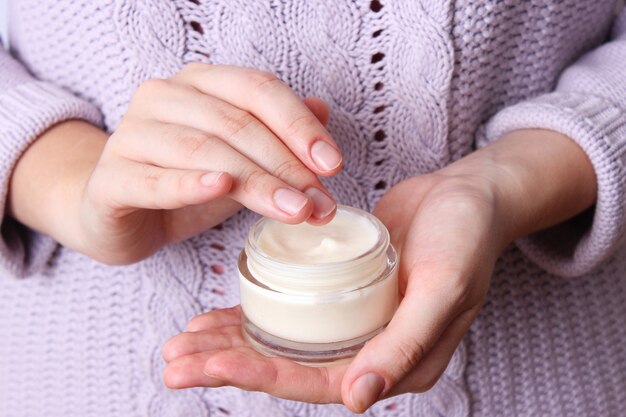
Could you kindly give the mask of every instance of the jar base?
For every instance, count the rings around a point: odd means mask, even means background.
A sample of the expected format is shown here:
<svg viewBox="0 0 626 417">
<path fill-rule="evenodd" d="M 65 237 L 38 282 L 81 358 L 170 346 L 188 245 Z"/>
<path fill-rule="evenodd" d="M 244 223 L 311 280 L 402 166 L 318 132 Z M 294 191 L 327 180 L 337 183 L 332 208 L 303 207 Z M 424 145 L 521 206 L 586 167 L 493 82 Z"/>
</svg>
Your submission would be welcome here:
<svg viewBox="0 0 626 417">
<path fill-rule="evenodd" d="M 266 332 L 258 327 L 242 313 L 242 332 L 247 342 L 257 351 L 265 356 L 286 358 L 307 366 L 320 366 L 336 365 L 349 362 L 368 341 L 383 331 L 385 326 L 363 336 L 349 340 L 327 343 L 314 343 L 296 342 L 278 337 Z"/>
</svg>

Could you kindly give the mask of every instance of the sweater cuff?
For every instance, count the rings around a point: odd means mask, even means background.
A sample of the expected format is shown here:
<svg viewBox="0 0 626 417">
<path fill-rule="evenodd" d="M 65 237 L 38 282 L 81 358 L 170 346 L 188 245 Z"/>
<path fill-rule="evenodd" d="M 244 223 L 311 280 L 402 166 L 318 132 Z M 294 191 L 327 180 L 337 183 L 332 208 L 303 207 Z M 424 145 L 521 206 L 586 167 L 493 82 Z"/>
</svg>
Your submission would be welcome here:
<svg viewBox="0 0 626 417">
<path fill-rule="evenodd" d="M 2 210 L 2 224 L 0 244 L 0 272 L 4 275 L 9 274 L 16 277 L 24 277 L 37 273 L 43 269 L 55 250 L 57 243 L 48 236 L 31 230 L 6 215 L 6 205 L 10 178 L 17 161 L 30 145 L 47 129 L 63 121 L 73 119 L 81 119 L 96 125 L 101 125 L 101 116 L 97 108 L 90 104 L 53 85 L 39 81 L 30 81 L 16 86 L 0 94 L 0 206 Z"/>
<path fill-rule="evenodd" d="M 597 199 L 595 207 L 563 223 L 519 239 L 516 244 L 531 260 L 549 272 L 561 276 L 576 276 L 584 274 L 596 267 L 613 252 L 623 236 L 624 222 L 625 187 L 624 163 L 626 159 L 626 110 L 603 98 L 576 93 L 554 92 L 508 107 L 496 114 L 486 125 L 484 140 L 479 141 L 479 146 L 483 146 L 502 137 L 512 130 L 535 128 L 552 130 L 564 134 L 573 140 L 585 151 L 593 166 L 597 177 Z"/>
</svg>

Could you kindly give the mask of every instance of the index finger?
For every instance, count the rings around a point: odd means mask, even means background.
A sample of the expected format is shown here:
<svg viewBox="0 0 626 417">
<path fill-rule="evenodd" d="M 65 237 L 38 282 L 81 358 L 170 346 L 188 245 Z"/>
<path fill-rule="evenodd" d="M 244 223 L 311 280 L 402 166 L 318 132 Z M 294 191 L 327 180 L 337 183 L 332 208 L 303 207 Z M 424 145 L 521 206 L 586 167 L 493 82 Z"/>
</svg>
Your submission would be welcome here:
<svg viewBox="0 0 626 417">
<path fill-rule="evenodd" d="M 314 403 L 341 403 L 340 385 L 347 365 L 343 364 L 325 367 L 312 367 L 303 365 L 284 358 L 264 356 L 247 346 L 211 352 L 205 355 L 204 374 L 213 381 L 217 381 L 221 385 L 231 385 L 245 390 L 265 392 L 279 398 Z"/>
<path fill-rule="evenodd" d="M 187 83 L 205 94 L 214 96 L 252 114 L 263 123 L 310 169 L 317 174 L 325 176 L 334 175 L 340 170 L 343 160 L 340 150 L 324 126 L 294 91 L 272 74 L 248 68 L 223 65 L 198 64 L 189 65 L 173 78 Z"/>
</svg>

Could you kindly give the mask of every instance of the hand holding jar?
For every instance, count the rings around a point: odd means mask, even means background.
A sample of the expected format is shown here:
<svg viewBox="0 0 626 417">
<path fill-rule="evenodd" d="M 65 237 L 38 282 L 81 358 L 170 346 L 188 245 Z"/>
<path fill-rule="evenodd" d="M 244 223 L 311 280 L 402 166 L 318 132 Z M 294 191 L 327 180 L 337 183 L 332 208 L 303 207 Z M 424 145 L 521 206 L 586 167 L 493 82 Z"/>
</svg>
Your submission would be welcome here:
<svg viewBox="0 0 626 417">
<path fill-rule="evenodd" d="M 453 353 L 479 311 L 487 292 L 492 271 L 499 253 L 516 238 L 561 222 L 588 208 L 595 201 L 596 188 L 594 171 L 588 159 L 573 141 L 558 133 L 542 130 L 519 130 L 435 173 L 410 178 L 396 185 L 381 199 L 374 213 L 386 226 L 399 256 L 399 287 L 401 303 L 385 330 L 367 342 L 351 363 L 322 367 L 306 366 L 282 357 L 266 357 L 250 347 L 241 332 L 242 313 L 239 307 L 207 313 L 194 318 L 188 325 L 188 331 L 172 338 L 164 348 L 164 356 L 168 363 L 165 373 L 165 383 L 172 388 L 233 385 L 248 390 L 264 391 L 279 397 L 317 403 L 342 402 L 353 411 L 363 412 L 379 399 L 409 392 L 423 392 L 432 387 L 444 371 Z"/>
</svg>

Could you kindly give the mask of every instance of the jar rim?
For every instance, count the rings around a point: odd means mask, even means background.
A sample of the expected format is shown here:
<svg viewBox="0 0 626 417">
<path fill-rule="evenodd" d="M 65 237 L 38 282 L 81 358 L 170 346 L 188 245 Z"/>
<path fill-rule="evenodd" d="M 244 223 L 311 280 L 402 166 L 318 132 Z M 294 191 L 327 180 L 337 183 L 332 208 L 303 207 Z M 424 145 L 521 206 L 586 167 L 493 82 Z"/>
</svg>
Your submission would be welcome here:
<svg viewBox="0 0 626 417">
<path fill-rule="evenodd" d="M 264 290 L 282 296 L 287 296 L 291 299 L 315 300 L 318 301 L 322 299 L 328 302 L 335 297 L 338 297 L 381 284 L 394 275 L 398 267 L 398 255 L 393 245 L 389 244 L 385 251 L 385 264 L 383 269 L 370 281 L 363 285 L 349 289 L 344 288 L 325 293 L 286 292 L 282 290 L 272 287 L 261 281 L 249 270 L 246 251 L 242 250 L 238 258 L 238 265 L 240 277 L 246 280 L 251 284 Z"/>
</svg>

